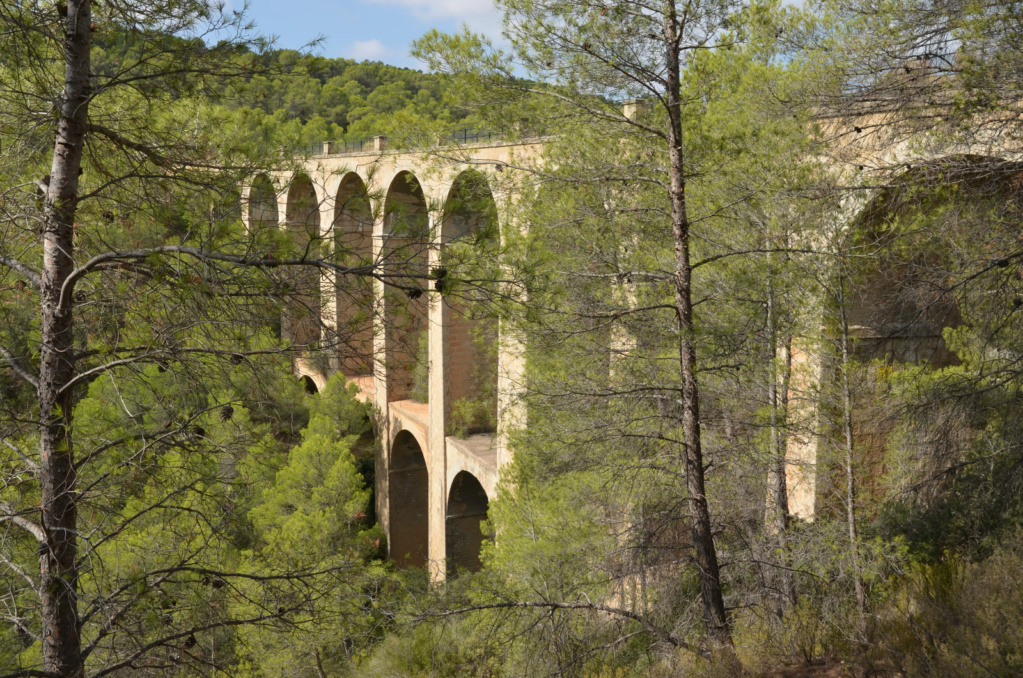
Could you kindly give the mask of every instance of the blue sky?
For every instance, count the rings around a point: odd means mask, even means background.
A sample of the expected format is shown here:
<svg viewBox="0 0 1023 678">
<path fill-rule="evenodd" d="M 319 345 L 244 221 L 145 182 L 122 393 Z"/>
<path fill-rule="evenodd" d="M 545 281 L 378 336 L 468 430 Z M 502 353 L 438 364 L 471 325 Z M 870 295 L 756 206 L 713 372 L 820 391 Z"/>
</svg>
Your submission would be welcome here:
<svg viewBox="0 0 1023 678">
<path fill-rule="evenodd" d="M 456 32 L 464 24 L 493 38 L 500 38 L 500 16 L 489 0 L 250 0 L 249 15 L 261 33 L 277 35 L 279 47 L 299 49 L 319 35 L 325 39 L 315 51 L 324 56 L 380 61 L 394 65 L 423 69 L 424 65 L 408 56 L 409 44 L 432 27 L 447 32 Z"/>
</svg>

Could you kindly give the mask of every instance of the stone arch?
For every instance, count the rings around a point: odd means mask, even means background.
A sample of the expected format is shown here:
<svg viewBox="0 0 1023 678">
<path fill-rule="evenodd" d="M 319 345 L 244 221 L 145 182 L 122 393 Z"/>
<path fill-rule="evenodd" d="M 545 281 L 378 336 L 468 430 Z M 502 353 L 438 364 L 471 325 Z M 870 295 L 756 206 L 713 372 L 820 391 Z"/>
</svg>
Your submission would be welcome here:
<svg viewBox="0 0 1023 678">
<path fill-rule="evenodd" d="M 282 324 L 287 338 L 295 346 L 306 346 L 319 342 L 321 334 L 320 276 L 317 268 L 301 266 L 293 268 L 287 272 L 289 285 L 292 289 L 286 312 L 286 321 Z M 318 257 L 321 242 L 320 227 L 320 200 L 310 177 L 303 172 L 294 176 L 289 185 L 286 204 L 286 228 L 294 243 L 294 256 L 312 258 Z"/>
<path fill-rule="evenodd" d="M 276 240 L 280 226 L 280 220 L 278 208 L 278 193 L 276 185 L 267 173 L 258 173 L 242 189 L 242 217 L 248 234 L 257 247 L 264 245 L 269 240 Z M 253 302 L 257 317 L 261 318 L 260 329 L 275 339 L 284 336 L 284 315 L 271 298 L 267 297 Z"/>
<path fill-rule="evenodd" d="M 481 522 L 488 518 L 489 501 L 486 492 L 478 479 L 467 471 L 461 471 L 454 477 L 448 496 L 446 511 L 446 550 L 448 571 L 452 573 L 459 571 L 478 571 L 481 567 L 480 552 L 483 540 L 488 537 L 481 530 Z"/>
<path fill-rule="evenodd" d="M 470 169 L 459 174 L 453 183 L 444 205 L 441 233 L 441 266 L 431 272 L 435 287 L 440 291 L 445 305 L 444 321 L 446 330 L 444 347 L 445 421 L 446 429 L 458 435 L 496 431 L 497 420 L 498 346 L 498 322 L 496 318 L 474 314 L 471 303 L 472 289 L 459 289 L 455 282 L 445 282 L 457 278 L 457 269 L 492 260 L 493 253 L 489 247 L 499 242 L 497 207 L 487 180 L 480 172 Z"/>
<path fill-rule="evenodd" d="M 319 393 L 319 389 L 314 379 L 308 375 L 304 375 L 299 378 L 306 393 L 310 395 L 316 395 Z"/>
<path fill-rule="evenodd" d="M 273 182 L 267 174 L 261 173 L 253 178 L 248 188 L 245 204 L 248 228 L 253 232 L 263 229 L 277 229 L 280 222 L 278 211 L 277 192 Z"/>
<path fill-rule="evenodd" d="M 959 155 L 921 159 L 873 193 L 847 222 L 841 235 L 843 255 L 831 273 L 825 312 L 828 344 L 822 350 L 835 352 L 821 363 L 821 380 L 838 383 L 842 310 L 849 328 L 849 394 L 857 415 L 853 420 L 854 462 L 857 469 L 857 502 L 866 513 L 876 511 L 884 495 L 880 481 L 886 471 L 891 437 L 903 421 L 901 412 L 885 408 L 890 382 L 885 375 L 909 363 L 921 368 L 942 368 L 959 360 L 944 343 L 944 329 L 962 324 L 971 311 L 948 285 L 974 260 L 962 257 L 963 250 L 999 252 L 1013 249 L 1023 211 L 1011 197 L 1020 195 L 1016 183 L 1023 175 L 1023 164 L 982 156 Z M 804 490 L 797 509 L 803 515 L 817 513 L 832 515 L 845 511 L 845 466 L 826 456 L 812 457 L 813 481 L 799 468 L 789 477 L 812 487 L 812 497 Z M 1007 293 L 1006 308 L 1012 300 L 1006 289 L 988 289 L 983 296 Z M 845 298 L 844 309 L 836 296 L 839 289 Z M 795 452 L 802 458 L 807 447 Z"/>
<path fill-rule="evenodd" d="M 410 171 L 401 171 L 391 180 L 384 203 L 383 254 L 388 281 L 384 296 L 384 328 L 386 349 L 388 401 L 411 399 L 426 402 L 428 378 L 428 356 L 426 351 L 428 299 L 425 293 L 430 238 L 428 205 L 420 181 Z"/>
<path fill-rule="evenodd" d="M 428 561 L 429 520 L 429 473 L 422 447 L 414 435 L 406 430 L 401 430 L 395 437 L 391 445 L 388 478 L 389 555 L 398 567 L 424 567 Z"/>
<path fill-rule="evenodd" d="M 288 231 L 296 238 L 296 244 L 314 248 L 320 241 L 320 199 L 316 189 L 309 175 L 303 172 L 298 172 L 290 181 L 288 189 L 286 207 L 286 219 Z"/>
<path fill-rule="evenodd" d="M 373 327 L 374 291 L 371 277 L 355 275 L 337 281 L 336 290 L 338 346 L 340 371 L 348 378 L 362 382 L 373 373 Z M 373 257 L 372 236 L 374 222 L 371 202 L 366 185 L 357 173 L 349 172 L 342 178 L 335 196 L 333 223 L 333 244 L 340 263 L 347 266 L 372 265 Z"/>
<path fill-rule="evenodd" d="M 476 169 L 467 169 L 459 173 L 455 178 L 445 200 L 443 215 L 442 242 L 446 244 L 469 238 L 483 238 L 495 242 L 499 241 L 497 207 L 495 199 L 487 178 Z"/>
<path fill-rule="evenodd" d="M 844 242 L 845 250 L 862 263 L 852 266 L 847 316 L 856 356 L 864 360 L 879 359 L 896 363 L 924 363 L 938 368 L 956 361 L 942 339 L 944 328 L 957 325 L 962 318 L 954 300 L 927 278 L 930 269 L 949 253 L 948 243 L 927 242 L 929 236 L 944 240 L 966 222 L 1015 202 L 1007 198 L 1017 190 L 1013 184 L 1023 165 L 985 156 L 960 155 L 935 158 L 915 165 L 893 179 L 888 187 L 875 192 L 849 223 Z M 906 228 L 915 221 L 922 227 Z M 959 193 L 953 199 L 949 191 Z"/>
</svg>

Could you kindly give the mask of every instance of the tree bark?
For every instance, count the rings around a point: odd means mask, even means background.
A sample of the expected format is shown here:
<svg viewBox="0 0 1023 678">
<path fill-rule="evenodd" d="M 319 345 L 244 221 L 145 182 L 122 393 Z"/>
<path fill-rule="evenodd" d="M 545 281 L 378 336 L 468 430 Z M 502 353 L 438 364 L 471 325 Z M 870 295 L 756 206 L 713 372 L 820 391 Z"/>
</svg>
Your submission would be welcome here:
<svg viewBox="0 0 1023 678">
<path fill-rule="evenodd" d="M 770 416 L 770 442 L 769 457 L 770 469 L 768 511 L 766 527 L 778 542 L 782 567 L 778 572 L 778 581 L 782 600 L 777 612 L 780 617 L 784 606 L 795 602 L 795 587 L 787 552 L 787 532 L 789 528 L 789 510 L 787 488 L 787 462 L 786 458 L 787 434 L 788 393 L 791 376 L 791 335 L 787 334 L 780 341 L 778 327 L 778 301 L 776 297 L 773 282 L 772 256 L 769 251 L 767 278 L 767 312 L 768 338 L 771 354 L 768 390 L 768 401 Z"/>
<path fill-rule="evenodd" d="M 766 285 L 766 303 L 768 338 L 771 354 L 768 389 L 768 402 L 770 414 L 770 439 L 771 479 L 768 528 L 777 534 L 782 534 L 788 529 L 788 508 L 787 487 L 785 471 L 785 453 L 784 434 L 781 429 L 786 415 L 784 410 L 787 403 L 787 385 L 790 362 L 788 355 L 788 342 L 783 346 L 779 346 L 777 323 L 777 303 L 771 278 L 774 272 L 770 268 L 771 256 L 769 252 L 768 257 L 769 267 Z M 779 360 L 785 360 L 785 366 L 779 371 Z M 786 382 L 779 385 L 779 380 Z"/>
<path fill-rule="evenodd" d="M 78 590 L 76 476 L 71 435 L 72 415 L 72 389 L 66 388 L 73 376 L 73 319 L 70 298 L 61 294 L 73 267 L 74 229 L 90 92 L 91 13 L 89 0 L 71 0 L 68 4 L 63 44 L 65 73 L 63 90 L 56 104 L 58 116 L 53 159 L 47 193 L 44 198 L 43 245 L 43 265 L 40 278 L 41 310 L 40 364 L 38 393 L 40 424 L 41 515 L 45 541 L 40 550 L 42 645 L 44 671 L 68 678 L 81 678 L 84 674 L 80 643 L 80 626 L 77 603 Z"/>
<path fill-rule="evenodd" d="M 838 284 L 838 298 L 839 308 L 842 380 L 843 423 L 846 483 L 846 512 L 848 536 L 850 543 L 850 556 L 853 569 L 854 588 L 858 611 L 862 618 L 866 610 L 866 603 L 858 552 L 858 539 L 855 506 L 855 481 L 854 458 L 853 411 L 851 388 L 849 380 L 850 359 L 849 350 L 849 330 L 844 287 L 844 277 L 840 272 Z"/>
<path fill-rule="evenodd" d="M 685 154 L 683 149 L 679 43 L 680 27 L 673 0 L 668 0 L 665 14 L 664 33 L 667 73 L 666 95 L 669 121 L 670 193 L 672 230 L 675 255 L 673 278 L 679 348 L 682 406 L 681 425 L 684 439 L 683 448 L 695 562 L 699 570 L 703 613 L 710 640 L 714 645 L 731 648 L 733 644 L 722 593 L 719 569 L 708 502 L 706 498 L 699 405 L 699 392 L 696 374 L 696 350 L 693 332 L 692 271 L 690 256 L 690 223 L 687 216 Z"/>
</svg>

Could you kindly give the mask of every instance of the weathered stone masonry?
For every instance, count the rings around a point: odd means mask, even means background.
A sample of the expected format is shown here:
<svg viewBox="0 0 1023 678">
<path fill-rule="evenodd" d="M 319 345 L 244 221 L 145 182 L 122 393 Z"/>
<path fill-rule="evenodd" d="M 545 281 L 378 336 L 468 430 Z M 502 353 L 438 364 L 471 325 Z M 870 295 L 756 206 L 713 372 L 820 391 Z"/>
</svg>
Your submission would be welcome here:
<svg viewBox="0 0 1023 678">
<path fill-rule="evenodd" d="M 329 361 L 314 355 L 294 361 L 296 376 L 319 390 L 333 372 L 342 372 L 377 409 L 375 428 L 381 444 L 376 463 L 376 512 L 388 538 L 389 556 L 402 566 L 428 566 L 435 580 L 459 569 L 478 569 L 483 534 L 480 526 L 509 453 L 502 433 L 520 416 L 513 400 L 524 370 L 520 347 L 494 321 L 485 326 L 467 316 L 464 304 L 429 293 L 414 299 L 363 278 L 346 279 L 344 290 L 329 273 L 320 276 L 319 294 L 299 298 L 281 321 L 281 337 L 312 346 L 334 327 L 345 326 L 343 345 Z M 336 242 L 355 259 L 369 257 L 378 262 L 389 255 L 411 266 L 424 289 L 433 289 L 430 273 L 444 266 L 446 245 L 480 227 L 489 217 L 505 215 L 509 197 L 491 189 L 488 173 L 537 152 L 537 145 L 481 145 L 472 148 L 472 162 L 442 161 L 430 154 L 389 152 L 381 138 L 372 152 L 314 155 L 292 174 L 258 174 L 242 192 L 243 216 L 248 228 L 275 227 L 288 230 L 300 246 L 316 240 L 322 248 Z M 455 402 L 476 396 L 480 378 L 491 379 L 491 425 L 463 427 L 464 438 L 452 437 Z M 429 367 L 427 404 L 411 399 L 417 353 L 424 333 Z M 489 196 L 489 204 L 463 200 L 468 187 Z M 478 347 L 479 336 L 499 342 L 494 356 Z M 373 300 L 374 314 L 366 314 L 365 305 L 352 302 L 360 295 Z M 424 233 L 431 239 L 429 248 L 409 246 Z"/>
<path fill-rule="evenodd" d="M 324 332 L 345 324 L 344 347 L 327 363 L 313 353 L 295 360 L 295 374 L 311 388 L 322 388 L 330 374 L 341 371 L 377 409 L 375 428 L 381 444 L 376 462 L 376 511 L 388 538 L 389 556 L 402 566 L 429 566 L 432 578 L 439 579 L 456 570 L 479 568 L 481 529 L 502 468 L 510 459 L 505 432 L 522 423 L 522 412 L 514 400 L 523 382 L 523 348 L 506 326 L 482 325 L 467 315 L 464 304 L 431 293 L 411 298 L 384 288 L 383 282 L 354 277 L 341 284 L 330 274 L 320 275 L 319 294 L 296 299 L 296 307 L 279 320 L 281 336 L 298 344 L 315 344 Z M 522 198 L 495 190 L 492 172 L 539 156 L 539 143 L 478 145 L 463 150 L 464 159 L 456 160 L 425 152 L 388 152 L 382 137 L 372 151 L 346 154 L 325 153 L 311 157 L 294 173 L 255 176 L 243 191 L 243 216 L 249 228 L 285 228 L 300 245 L 317 240 L 323 248 L 336 241 L 354 259 L 400 257 L 425 290 L 436 288 L 436 272 L 444 268 L 448 244 L 470 234 L 495 213 L 504 229 L 511 201 Z M 817 437 L 813 432 L 789 436 L 787 456 L 790 513 L 813 520 L 817 496 Z M 836 150 L 836 158 L 849 168 L 934 160 L 943 155 L 975 152 L 969 148 L 922 154 L 909 145 L 858 139 Z M 817 350 L 801 339 L 794 348 L 790 399 L 795 417 L 811 423 L 818 417 L 811 399 L 805 397 L 823 377 Z M 479 396 L 481 378 L 489 380 L 493 424 L 476 424 L 452 436 L 457 401 Z M 914 360 L 919 350 L 940 351 L 940 328 L 928 327 L 925 335 L 899 344 L 896 359 Z M 424 335 L 428 367 L 427 404 L 413 400 L 414 366 L 422 355 L 420 339 Z M 853 310 L 854 331 L 859 339 L 885 334 L 868 322 L 872 293 Z M 844 223 L 852 223 L 870 195 L 835 216 Z M 462 200 L 466 191 L 484 186 L 489 204 Z M 496 339 L 496 356 L 480 349 L 479 337 Z M 408 248 L 417 235 L 429 237 L 429 247 Z M 372 299 L 373 314 L 367 314 L 353 299 Z M 296 282 L 313 284 L 296 272 Z"/>
</svg>

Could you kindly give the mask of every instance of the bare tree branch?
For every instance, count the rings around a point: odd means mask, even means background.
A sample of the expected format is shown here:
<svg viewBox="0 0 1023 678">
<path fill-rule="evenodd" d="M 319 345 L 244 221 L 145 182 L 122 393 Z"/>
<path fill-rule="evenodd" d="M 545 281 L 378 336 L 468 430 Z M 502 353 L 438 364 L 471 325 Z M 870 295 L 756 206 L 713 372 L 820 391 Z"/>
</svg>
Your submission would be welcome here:
<svg viewBox="0 0 1023 678">
<path fill-rule="evenodd" d="M 388 275 L 380 272 L 380 266 L 371 264 L 362 266 L 350 267 L 333 263 L 324 259 L 300 257 L 290 258 L 257 257 L 225 254 L 182 245 L 166 245 L 158 247 L 120 252 L 113 251 L 94 256 L 69 274 L 61 289 L 61 305 L 65 308 L 70 301 L 71 294 L 77 281 L 102 264 L 109 262 L 141 259 L 158 254 L 183 254 L 192 256 L 202 261 L 214 261 L 246 266 L 265 268 L 294 267 L 305 266 L 328 270 L 340 275 L 355 275 L 372 277 L 387 282 Z M 393 277 L 407 278 L 407 275 Z M 402 285 L 393 285 L 403 289 Z"/>
<path fill-rule="evenodd" d="M 38 473 L 39 467 L 37 463 L 33 461 L 16 445 L 6 438 L 0 438 L 0 442 L 10 449 L 15 452 L 18 456 L 33 472 Z"/>
<path fill-rule="evenodd" d="M 40 544 L 45 544 L 47 540 L 46 535 L 42 527 L 26 518 L 19 512 L 5 502 L 0 502 L 0 521 L 8 521 L 32 534 Z"/>
<path fill-rule="evenodd" d="M 446 611 L 422 614 L 420 618 L 441 618 L 465 614 L 470 612 L 495 609 L 514 609 L 585 610 L 603 613 L 635 621 L 641 625 L 650 633 L 659 639 L 675 647 L 686 650 L 704 657 L 709 656 L 706 651 L 693 646 L 669 631 L 653 624 L 642 616 L 631 611 L 611 606 L 583 601 L 569 602 L 541 601 L 514 601 L 508 602 L 473 605 Z"/>
<path fill-rule="evenodd" d="M 166 645 L 173 641 L 189 637 L 201 632 L 219 628 L 225 628 L 238 626 L 253 625 L 258 623 L 277 619 L 289 610 L 273 614 L 266 614 L 240 619 L 223 620 L 193 627 L 155 640 L 142 646 L 127 658 L 119 662 L 112 664 L 93 674 L 88 678 L 99 678 L 131 666 L 134 661 L 144 656 L 153 649 Z"/>
<path fill-rule="evenodd" d="M 22 262 L 12 257 L 0 255 L 0 263 L 15 271 L 28 279 L 33 288 L 38 290 L 40 286 L 40 277 L 38 272 Z"/>
<path fill-rule="evenodd" d="M 39 385 L 38 378 L 30 372 L 27 368 L 20 364 L 19 358 L 6 348 L 0 345 L 0 357 L 6 359 L 12 370 L 20 377 L 31 384 L 33 387 L 38 388 Z"/>
<path fill-rule="evenodd" d="M 0 555 L 0 561 L 11 570 L 24 579 L 30 588 L 34 591 L 38 591 L 36 584 L 26 572 L 16 563 L 10 560 L 1 554 Z"/>
<path fill-rule="evenodd" d="M 60 674 L 33 669 L 23 669 L 13 673 L 9 673 L 0 675 L 0 678 L 61 678 Z"/>
</svg>

